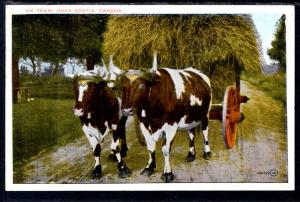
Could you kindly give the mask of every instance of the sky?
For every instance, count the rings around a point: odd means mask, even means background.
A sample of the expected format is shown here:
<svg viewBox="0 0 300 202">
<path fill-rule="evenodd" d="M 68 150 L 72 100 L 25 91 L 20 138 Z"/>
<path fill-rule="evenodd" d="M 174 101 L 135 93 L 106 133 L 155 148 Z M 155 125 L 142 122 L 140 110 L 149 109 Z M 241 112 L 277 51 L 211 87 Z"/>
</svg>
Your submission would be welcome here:
<svg viewBox="0 0 300 202">
<path fill-rule="evenodd" d="M 273 62 L 269 57 L 267 54 L 267 49 L 271 47 L 271 43 L 274 37 L 274 34 L 276 30 L 276 23 L 279 19 L 281 17 L 282 13 L 263 13 L 265 14 L 259 13 L 254 13 L 256 14 L 252 14 L 252 17 L 257 30 L 261 38 L 264 56 L 264 57 L 266 64 L 269 64 Z"/>
</svg>

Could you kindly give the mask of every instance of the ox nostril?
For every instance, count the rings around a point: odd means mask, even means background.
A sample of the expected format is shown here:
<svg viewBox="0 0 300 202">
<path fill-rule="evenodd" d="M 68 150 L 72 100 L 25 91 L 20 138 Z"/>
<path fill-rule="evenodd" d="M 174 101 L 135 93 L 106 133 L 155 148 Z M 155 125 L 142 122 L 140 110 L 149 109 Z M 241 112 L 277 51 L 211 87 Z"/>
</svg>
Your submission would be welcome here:
<svg viewBox="0 0 300 202">
<path fill-rule="evenodd" d="M 125 108 L 127 109 L 122 109 L 122 113 L 127 116 L 132 114 L 133 113 L 133 109 L 131 108 Z"/>
<path fill-rule="evenodd" d="M 74 112 L 73 110 L 75 116 L 78 116 L 79 117 L 84 115 L 83 109 L 80 109 L 74 108 Z"/>
</svg>

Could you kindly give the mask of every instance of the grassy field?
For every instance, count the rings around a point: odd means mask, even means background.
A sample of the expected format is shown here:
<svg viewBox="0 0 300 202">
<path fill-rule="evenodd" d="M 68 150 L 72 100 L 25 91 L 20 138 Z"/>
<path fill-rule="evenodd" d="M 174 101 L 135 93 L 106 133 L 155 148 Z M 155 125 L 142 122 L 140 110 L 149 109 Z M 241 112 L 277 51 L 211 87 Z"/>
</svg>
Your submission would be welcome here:
<svg viewBox="0 0 300 202">
<path fill-rule="evenodd" d="M 62 100 L 50 99 L 44 99 L 40 98 L 29 103 L 15 104 L 13 107 L 13 145 L 14 153 L 13 151 L 14 164 L 18 165 L 41 152 L 46 152 L 55 146 L 59 146 L 69 142 L 82 135 L 81 127 L 79 119 L 74 116 L 72 110 L 73 100 L 67 99 Z"/>
<path fill-rule="evenodd" d="M 264 91 L 271 97 L 275 100 L 281 101 L 285 106 L 286 104 L 286 74 L 279 72 L 278 74 L 268 75 L 266 76 L 262 75 L 257 77 L 249 78 L 244 78 L 253 85 L 257 86 L 260 89 Z"/>
<path fill-rule="evenodd" d="M 81 125 L 79 119 L 74 116 L 72 111 L 72 107 L 74 104 L 72 88 L 72 80 L 61 77 L 36 78 L 33 77 L 29 78 L 23 78 L 21 87 L 28 89 L 29 96 L 35 99 L 31 102 L 27 102 L 22 96 L 21 102 L 13 105 L 13 154 L 14 166 L 18 166 L 40 153 L 47 152 L 57 146 L 63 145 L 73 140 L 82 135 Z M 22 93 L 24 96 L 24 91 Z"/>
</svg>

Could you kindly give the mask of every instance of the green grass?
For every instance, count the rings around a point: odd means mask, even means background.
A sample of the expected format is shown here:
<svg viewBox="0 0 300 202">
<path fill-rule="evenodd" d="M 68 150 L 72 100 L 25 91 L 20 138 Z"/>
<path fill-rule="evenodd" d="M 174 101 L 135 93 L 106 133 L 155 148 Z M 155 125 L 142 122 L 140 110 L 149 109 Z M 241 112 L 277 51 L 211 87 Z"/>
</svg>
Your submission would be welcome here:
<svg viewBox="0 0 300 202">
<path fill-rule="evenodd" d="M 28 75 L 26 76 L 21 76 L 21 102 L 13 105 L 13 155 L 14 165 L 18 166 L 40 153 L 46 152 L 58 146 L 64 145 L 82 135 L 81 125 L 79 119 L 74 116 L 72 110 L 74 103 L 74 98 L 72 88 L 72 79 L 66 78 L 61 76 L 43 77 Z M 30 102 L 26 102 L 26 94 L 29 94 L 29 98 L 34 98 L 34 100 Z"/>
<path fill-rule="evenodd" d="M 284 104 L 282 105 L 286 105 L 286 76 L 284 73 L 280 72 L 280 73 L 272 75 L 266 75 L 268 76 L 262 75 L 257 77 L 249 78 L 244 79 L 246 80 L 257 87 L 265 92 L 271 97 L 275 100 L 280 101 Z"/>
<path fill-rule="evenodd" d="M 57 146 L 63 145 L 82 135 L 80 120 L 73 115 L 72 108 L 74 101 L 69 99 L 60 100 L 58 99 L 37 99 L 32 102 L 13 105 L 13 155 L 14 165 L 16 166 L 21 164 L 32 157 L 42 152 L 47 152 Z"/>
</svg>

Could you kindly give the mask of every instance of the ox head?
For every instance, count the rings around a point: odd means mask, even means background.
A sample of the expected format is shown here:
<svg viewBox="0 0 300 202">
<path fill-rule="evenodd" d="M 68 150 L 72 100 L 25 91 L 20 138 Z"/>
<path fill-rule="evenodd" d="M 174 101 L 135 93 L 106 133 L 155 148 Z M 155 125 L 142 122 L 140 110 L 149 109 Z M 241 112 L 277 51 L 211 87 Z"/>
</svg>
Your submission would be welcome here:
<svg viewBox="0 0 300 202">
<path fill-rule="evenodd" d="M 106 81 L 104 80 L 105 76 L 100 74 L 99 73 L 97 69 L 94 70 L 85 72 L 80 75 L 75 77 L 73 85 L 73 89 L 75 97 L 75 100 L 74 115 L 80 117 L 88 114 L 95 105 L 97 101 L 97 97 L 95 96 L 100 96 L 96 93 L 99 93 L 100 89 L 105 87 L 106 85 Z"/>
<path fill-rule="evenodd" d="M 156 54 L 154 56 L 154 60 L 153 65 L 151 69 L 147 71 L 139 70 L 129 70 L 121 77 L 122 95 L 122 102 L 121 106 L 122 112 L 125 116 L 133 115 L 134 109 L 139 106 L 142 106 L 147 103 L 148 96 L 149 94 L 149 90 L 154 81 L 157 69 Z"/>
<path fill-rule="evenodd" d="M 105 86 L 112 88 L 114 88 L 116 80 L 118 79 L 120 75 L 124 74 L 124 70 L 122 70 L 113 64 L 113 56 L 110 56 L 109 68 L 107 68 L 105 64 L 103 58 L 102 60 L 103 66 L 97 66 L 92 70 L 87 71 L 82 73 L 75 78 L 73 86 L 74 94 L 76 99 L 76 103 L 74 109 L 74 115 L 80 117 L 90 112 L 97 103 L 97 95 L 99 98 L 99 94 Z"/>
</svg>

